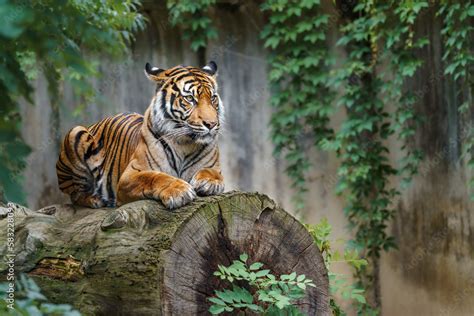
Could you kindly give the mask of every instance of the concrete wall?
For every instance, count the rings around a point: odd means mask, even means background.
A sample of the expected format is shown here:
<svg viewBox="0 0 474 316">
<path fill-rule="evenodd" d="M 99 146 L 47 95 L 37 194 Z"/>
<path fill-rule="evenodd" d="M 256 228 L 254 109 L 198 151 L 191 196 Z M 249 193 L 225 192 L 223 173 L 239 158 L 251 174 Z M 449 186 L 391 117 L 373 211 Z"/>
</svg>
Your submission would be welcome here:
<svg viewBox="0 0 474 316">
<path fill-rule="evenodd" d="M 420 174 L 415 178 L 411 187 L 404 191 L 402 198 L 397 203 L 398 213 L 391 231 L 397 238 L 400 250 L 392 252 L 384 256 L 382 271 L 383 279 L 382 286 L 384 309 L 387 315 L 474 315 L 474 302 L 471 298 L 474 294 L 474 204 L 469 198 L 468 182 L 473 173 L 466 167 L 466 160 L 461 157 L 461 149 L 468 137 L 473 137 L 474 109 L 471 98 L 469 112 L 460 116 L 458 109 L 459 105 L 468 100 L 467 90 L 456 96 L 455 84 L 443 75 L 443 65 L 440 58 L 443 54 L 440 38 L 441 20 L 434 15 L 435 6 L 424 12 L 417 29 L 420 34 L 427 35 L 432 43 L 418 54 L 424 61 L 424 66 L 408 84 L 417 97 L 416 108 L 426 119 L 416 136 L 415 146 L 425 152 L 426 158 L 420 169 Z"/>
<path fill-rule="evenodd" d="M 412 186 L 404 191 L 400 200 L 394 201 L 398 210 L 397 217 L 391 228 L 399 243 L 400 250 L 382 256 L 382 279 L 383 311 L 385 315 L 468 315 L 474 313 L 474 301 L 468 299 L 474 294 L 473 233 L 474 224 L 473 205 L 468 199 L 467 184 L 469 175 L 464 162 L 460 158 L 460 145 L 472 123 L 473 111 L 462 117 L 455 111 L 463 98 L 454 96 L 453 87 L 442 75 L 440 59 L 439 24 L 430 10 L 420 25 L 420 31 L 430 35 L 433 43 L 421 53 L 426 62 L 424 68 L 410 84 L 420 96 L 416 107 L 427 116 L 426 124 L 417 133 L 415 146 L 424 150 L 428 156 L 421 174 L 416 177 Z M 273 158 L 268 124 L 272 109 L 268 106 L 268 94 L 266 75 L 266 54 L 259 36 L 264 20 L 257 6 L 250 1 L 241 5 L 223 4 L 212 13 L 219 32 L 219 39 L 210 43 L 206 55 L 219 64 L 219 79 L 221 95 L 227 109 L 225 128 L 221 140 L 222 162 L 227 188 L 264 192 L 291 211 L 289 182 L 284 173 L 284 162 Z M 155 87 L 143 76 L 144 63 L 148 61 L 163 68 L 181 64 L 197 65 L 197 57 L 182 38 L 180 32 L 169 25 L 164 6 L 146 3 L 146 12 L 150 21 L 147 30 L 138 36 L 127 59 L 119 62 L 105 62 L 100 66 L 103 77 L 94 83 L 100 98 L 86 106 L 80 114 L 72 115 L 77 105 L 85 101 L 76 98 L 67 83 L 63 88 L 62 105 L 58 111 L 51 111 L 44 77 L 36 81 L 35 106 L 24 105 L 24 137 L 34 149 L 25 174 L 29 206 L 35 208 L 68 200 L 57 189 L 55 169 L 59 141 L 66 131 L 76 124 L 86 125 L 108 115 L 123 111 L 145 112 Z M 333 155 L 310 149 L 313 167 L 308 177 L 310 188 L 304 217 L 309 222 L 316 222 L 326 216 L 334 227 L 334 238 L 348 238 L 347 223 L 342 212 L 343 200 L 334 194 L 335 176 L 338 162 Z M 400 145 L 393 139 L 388 146 L 394 150 L 391 158 L 394 164 L 404 155 L 397 149 Z M 334 117 L 332 124 L 337 127 L 344 115 Z M 336 30 L 330 31 L 334 38 Z M 345 270 L 335 265 L 336 270 Z M 338 16 L 333 13 L 332 21 Z"/>
</svg>

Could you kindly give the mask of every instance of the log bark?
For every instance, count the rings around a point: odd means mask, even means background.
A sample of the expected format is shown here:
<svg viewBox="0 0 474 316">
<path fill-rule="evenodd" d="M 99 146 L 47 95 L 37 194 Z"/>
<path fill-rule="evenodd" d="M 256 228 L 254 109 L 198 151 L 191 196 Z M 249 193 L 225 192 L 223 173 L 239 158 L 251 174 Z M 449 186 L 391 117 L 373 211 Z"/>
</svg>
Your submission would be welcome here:
<svg viewBox="0 0 474 316">
<path fill-rule="evenodd" d="M 307 231 L 298 221 L 279 207 L 266 196 L 258 194 L 231 192 L 217 196 L 200 198 L 189 205 L 172 212 L 163 208 L 160 203 L 153 201 L 140 201 L 128 204 L 116 209 L 90 209 L 67 205 L 54 205 L 34 212 L 22 207 L 15 207 L 15 230 L 16 272 L 26 272 L 36 280 L 45 295 L 55 303 L 70 303 L 86 315 L 208 315 L 209 303 L 206 298 L 226 285 L 212 275 L 218 264 L 228 265 L 242 253 L 248 253 L 250 262 L 261 262 L 276 275 L 288 273 L 295 271 L 313 280 L 317 287 L 306 290 L 306 297 L 297 302 L 301 311 L 309 315 L 329 315 L 328 282 L 327 272 L 321 255 Z M 0 236 L 0 255 L 6 255 L 6 233 Z M 4 209 L 0 226 L 0 230 L 6 232 L 6 218 Z M 3 261 L 0 265 L 0 273 L 5 274 L 7 267 Z"/>
<path fill-rule="evenodd" d="M 2 188 L 0 184 L 0 207 L 7 205 L 5 204 L 6 202 L 4 195 L 3 189 Z"/>
</svg>

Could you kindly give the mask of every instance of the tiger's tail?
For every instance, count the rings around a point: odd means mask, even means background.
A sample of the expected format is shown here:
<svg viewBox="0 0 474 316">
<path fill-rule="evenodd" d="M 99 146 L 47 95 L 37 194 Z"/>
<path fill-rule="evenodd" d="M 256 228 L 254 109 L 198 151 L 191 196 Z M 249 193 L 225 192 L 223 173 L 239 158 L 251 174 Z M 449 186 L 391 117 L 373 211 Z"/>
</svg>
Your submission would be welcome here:
<svg viewBox="0 0 474 316">
<path fill-rule="evenodd" d="M 103 162 L 103 158 L 102 144 L 97 142 L 94 136 L 90 133 L 88 129 L 82 126 L 76 126 L 67 133 L 61 146 L 60 154 L 56 166 L 59 187 L 61 191 L 69 195 L 73 203 L 88 207 L 96 208 L 104 206 L 105 202 L 95 193 L 96 181 L 99 177 L 100 167 Z"/>
</svg>

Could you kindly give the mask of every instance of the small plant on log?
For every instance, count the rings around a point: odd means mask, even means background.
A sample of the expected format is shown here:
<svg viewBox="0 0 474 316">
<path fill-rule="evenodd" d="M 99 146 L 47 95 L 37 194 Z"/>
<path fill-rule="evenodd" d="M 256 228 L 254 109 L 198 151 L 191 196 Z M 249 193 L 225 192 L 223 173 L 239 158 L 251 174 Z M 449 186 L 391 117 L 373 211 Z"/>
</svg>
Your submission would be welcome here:
<svg viewBox="0 0 474 316">
<path fill-rule="evenodd" d="M 248 265 L 248 255 L 244 253 L 228 267 L 222 265 L 218 265 L 219 270 L 213 273 L 222 280 L 226 280 L 232 284 L 232 290 L 215 290 L 215 296 L 209 298 L 209 301 L 213 303 L 209 309 L 212 314 L 218 314 L 242 310 L 249 310 L 267 315 L 303 315 L 294 304 L 295 301 L 304 297 L 306 286 L 316 287 L 314 283 L 304 275 L 298 275 L 294 272 L 277 277 L 271 273 L 270 269 L 261 269 L 264 265 L 258 261 Z"/>
</svg>

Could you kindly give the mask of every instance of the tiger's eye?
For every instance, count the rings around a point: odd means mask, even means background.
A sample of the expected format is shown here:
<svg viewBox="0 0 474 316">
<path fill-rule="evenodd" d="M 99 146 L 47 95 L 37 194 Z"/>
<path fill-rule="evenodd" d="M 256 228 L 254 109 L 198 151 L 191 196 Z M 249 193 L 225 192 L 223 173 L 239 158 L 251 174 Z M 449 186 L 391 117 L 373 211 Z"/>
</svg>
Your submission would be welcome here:
<svg viewBox="0 0 474 316">
<path fill-rule="evenodd" d="M 186 98 L 185 99 L 187 102 L 194 103 L 194 97 L 192 95 L 188 95 L 184 97 Z"/>
</svg>

